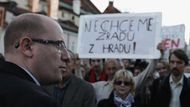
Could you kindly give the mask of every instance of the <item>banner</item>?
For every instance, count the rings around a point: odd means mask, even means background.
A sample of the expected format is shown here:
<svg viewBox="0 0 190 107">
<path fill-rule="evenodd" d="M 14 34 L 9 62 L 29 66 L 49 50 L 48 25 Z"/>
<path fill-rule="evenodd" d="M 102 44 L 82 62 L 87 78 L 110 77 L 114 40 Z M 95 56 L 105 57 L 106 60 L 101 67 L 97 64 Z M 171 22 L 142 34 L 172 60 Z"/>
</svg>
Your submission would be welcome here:
<svg viewBox="0 0 190 107">
<path fill-rule="evenodd" d="M 168 59 L 169 55 L 171 49 L 179 48 L 183 48 L 184 50 L 185 46 L 185 25 L 183 24 L 179 24 L 181 25 L 167 26 L 163 26 L 161 31 L 161 35 L 162 41 L 163 41 L 166 48 L 167 48 L 164 54 L 164 58 L 163 56 L 164 59 Z"/>
<path fill-rule="evenodd" d="M 161 21 L 161 13 L 133 13 L 129 14 L 123 13 L 125 14 L 112 14 L 90 15 L 84 15 L 80 17 L 79 35 L 78 40 L 78 46 L 77 51 L 79 55 L 80 58 L 146 58 L 150 59 L 155 58 L 159 58 L 160 54 L 156 47 L 160 39 Z"/>
</svg>

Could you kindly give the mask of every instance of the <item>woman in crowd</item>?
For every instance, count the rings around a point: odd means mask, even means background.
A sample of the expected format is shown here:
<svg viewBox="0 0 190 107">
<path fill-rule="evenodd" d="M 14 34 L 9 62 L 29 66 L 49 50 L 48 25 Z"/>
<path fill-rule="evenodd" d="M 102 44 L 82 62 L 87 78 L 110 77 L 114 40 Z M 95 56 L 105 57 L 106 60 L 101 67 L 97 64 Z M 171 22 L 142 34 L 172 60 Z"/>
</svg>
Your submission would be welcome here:
<svg viewBox="0 0 190 107">
<path fill-rule="evenodd" d="M 159 77 L 161 77 L 165 76 L 169 74 L 169 65 L 166 61 L 160 60 L 159 60 L 156 65 L 155 70 L 159 75 Z"/>
<path fill-rule="evenodd" d="M 135 87 L 133 78 L 132 73 L 123 69 L 118 71 L 117 71 L 114 76 L 113 81 L 113 90 L 108 99 L 104 99 L 99 102 L 97 107 L 134 107 L 134 93 Z"/>
</svg>

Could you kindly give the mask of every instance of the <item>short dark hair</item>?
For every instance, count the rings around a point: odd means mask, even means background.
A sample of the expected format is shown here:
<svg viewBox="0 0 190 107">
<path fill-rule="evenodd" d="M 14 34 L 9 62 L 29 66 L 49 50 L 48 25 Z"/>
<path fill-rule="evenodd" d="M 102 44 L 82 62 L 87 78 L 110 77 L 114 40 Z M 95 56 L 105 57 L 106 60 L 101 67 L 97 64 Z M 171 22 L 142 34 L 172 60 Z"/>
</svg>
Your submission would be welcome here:
<svg viewBox="0 0 190 107">
<path fill-rule="evenodd" d="M 180 49 L 176 49 L 172 51 L 171 52 L 169 56 L 169 62 L 171 58 L 171 55 L 174 55 L 181 60 L 183 60 L 185 63 L 185 65 L 188 65 L 188 57 L 184 50 Z"/>
</svg>

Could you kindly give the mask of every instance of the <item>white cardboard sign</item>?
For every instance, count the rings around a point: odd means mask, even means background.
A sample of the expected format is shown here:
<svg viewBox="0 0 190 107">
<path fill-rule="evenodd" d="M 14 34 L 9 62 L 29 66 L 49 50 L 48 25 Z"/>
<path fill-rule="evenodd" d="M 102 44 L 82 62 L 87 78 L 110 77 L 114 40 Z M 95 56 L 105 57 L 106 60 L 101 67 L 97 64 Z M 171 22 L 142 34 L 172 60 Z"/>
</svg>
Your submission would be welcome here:
<svg viewBox="0 0 190 107">
<path fill-rule="evenodd" d="M 160 54 L 156 47 L 160 39 L 161 21 L 161 13 L 132 13 L 128 14 L 124 13 L 125 14 L 112 14 L 90 15 L 85 15 L 80 17 L 79 35 L 78 40 L 78 46 L 77 51 L 79 55 L 80 58 L 146 58 L 151 59 L 160 57 Z"/>
<path fill-rule="evenodd" d="M 164 59 L 168 59 L 170 51 L 170 49 L 181 48 L 185 48 L 185 25 L 183 24 L 179 24 L 181 25 L 167 26 L 163 26 L 161 30 L 161 37 L 164 44 L 167 49 L 166 50 L 164 54 Z"/>
</svg>

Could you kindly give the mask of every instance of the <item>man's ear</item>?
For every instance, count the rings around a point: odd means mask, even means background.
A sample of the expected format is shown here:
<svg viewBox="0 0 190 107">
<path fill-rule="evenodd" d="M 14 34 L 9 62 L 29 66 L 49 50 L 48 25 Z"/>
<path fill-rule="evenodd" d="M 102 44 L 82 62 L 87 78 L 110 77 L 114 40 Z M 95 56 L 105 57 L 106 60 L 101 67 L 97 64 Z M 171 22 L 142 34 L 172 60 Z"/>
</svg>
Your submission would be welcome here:
<svg viewBox="0 0 190 107">
<path fill-rule="evenodd" d="M 20 48 L 23 54 L 24 54 L 29 57 L 32 57 L 33 56 L 32 47 L 31 48 L 32 44 L 32 40 L 30 38 L 26 37 L 22 38 L 21 38 L 19 42 L 20 42 Z"/>
</svg>

